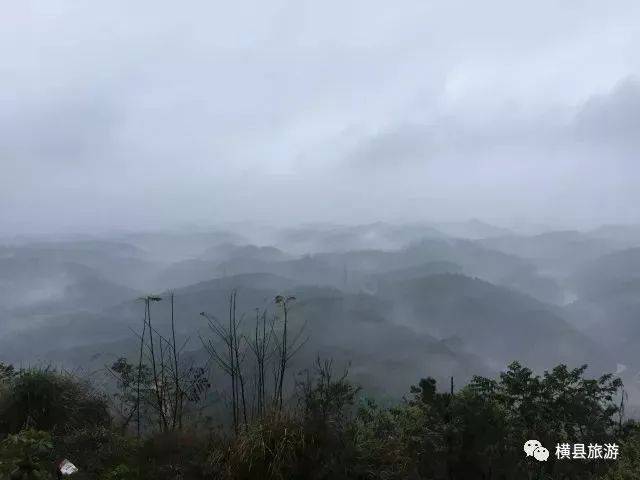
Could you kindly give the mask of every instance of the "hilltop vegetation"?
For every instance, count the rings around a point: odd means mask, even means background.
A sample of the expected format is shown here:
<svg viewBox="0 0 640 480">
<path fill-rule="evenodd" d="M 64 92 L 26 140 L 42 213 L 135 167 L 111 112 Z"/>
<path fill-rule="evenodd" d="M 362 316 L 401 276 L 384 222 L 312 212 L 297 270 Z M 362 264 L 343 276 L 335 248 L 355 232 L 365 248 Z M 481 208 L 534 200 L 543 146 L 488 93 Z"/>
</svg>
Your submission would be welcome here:
<svg viewBox="0 0 640 480">
<path fill-rule="evenodd" d="M 52 370 L 19 370 L 4 367 L 0 401 L 0 426 L 4 440 L 0 444 L 0 473 L 5 479 L 53 479 L 54 459 L 69 458 L 80 470 L 73 478 L 125 480 L 150 479 L 435 479 L 449 480 L 525 478 L 566 479 L 632 479 L 640 475 L 637 460 L 640 431 L 633 422 L 622 421 L 622 412 L 616 401 L 623 385 L 609 374 L 596 379 L 585 378 L 585 367 L 571 369 L 561 365 L 539 376 L 515 362 L 497 379 L 477 377 L 456 392 L 441 392 L 432 378 L 423 379 L 411 388 L 404 400 L 391 406 L 382 406 L 351 383 L 347 375 L 335 372 L 331 363 L 318 360 L 315 370 L 299 384 L 295 393 L 282 408 L 275 403 L 239 423 L 237 430 L 208 426 L 194 408 L 187 410 L 181 423 L 158 423 L 160 412 L 141 403 L 146 428 L 137 435 L 131 424 L 114 414 L 118 397 L 107 398 L 69 374 Z M 604 459 L 585 461 L 557 460 L 553 455 L 556 442 L 584 443 L 620 443 L 620 462 Z M 552 451 L 547 463 L 525 457 L 522 446 L 530 438 L 538 439 Z"/>
</svg>

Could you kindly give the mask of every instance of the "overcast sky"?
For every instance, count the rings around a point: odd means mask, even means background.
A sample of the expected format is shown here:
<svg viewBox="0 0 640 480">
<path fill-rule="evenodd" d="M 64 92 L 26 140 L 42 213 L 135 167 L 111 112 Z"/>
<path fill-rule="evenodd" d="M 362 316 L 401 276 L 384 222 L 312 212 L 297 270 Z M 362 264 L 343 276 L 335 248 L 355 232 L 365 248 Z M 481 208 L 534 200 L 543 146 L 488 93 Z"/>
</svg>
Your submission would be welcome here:
<svg viewBox="0 0 640 480">
<path fill-rule="evenodd" d="M 263 223 L 404 221 L 478 218 L 501 223 L 540 222 L 571 226 L 640 221 L 640 3 L 636 1 L 392 1 L 146 1 L 10 0 L 3 2 L 0 23 L 0 233 L 87 231 L 115 228 L 146 228 L 249 220 Z"/>
</svg>

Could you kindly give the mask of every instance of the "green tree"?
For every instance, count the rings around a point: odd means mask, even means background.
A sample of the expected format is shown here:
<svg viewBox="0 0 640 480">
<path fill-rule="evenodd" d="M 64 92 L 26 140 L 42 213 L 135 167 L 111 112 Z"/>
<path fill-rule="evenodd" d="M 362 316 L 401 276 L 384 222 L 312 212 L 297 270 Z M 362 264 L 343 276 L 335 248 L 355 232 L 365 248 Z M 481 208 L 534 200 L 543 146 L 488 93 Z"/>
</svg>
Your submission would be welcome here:
<svg viewBox="0 0 640 480">
<path fill-rule="evenodd" d="M 584 379 L 586 365 L 571 370 L 562 364 L 540 376 L 515 361 L 496 379 L 475 377 L 470 384 L 457 393 L 437 393 L 435 381 L 427 378 L 411 390 L 413 397 L 407 405 L 419 408 L 424 419 L 418 455 L 421 475 L 425 478 L 457 479 L 476 478 L 535 478 L 545 475 L 550 478 L 593 478 L 607 469 L 608 465 L 601 462 L 563 462 L 555 460 L 553 449 L 557 443 L 606 443 L 614 440 L 618 433 L 616 396 L 622 388 L 622 382 L 608 374 L 596 379 Z M 543 463 L 525 457 L 522 449 L 524 442 L 530 439 L 537 439 L 550 450 L 551 455 L 548 461 Z"/>
</svg>

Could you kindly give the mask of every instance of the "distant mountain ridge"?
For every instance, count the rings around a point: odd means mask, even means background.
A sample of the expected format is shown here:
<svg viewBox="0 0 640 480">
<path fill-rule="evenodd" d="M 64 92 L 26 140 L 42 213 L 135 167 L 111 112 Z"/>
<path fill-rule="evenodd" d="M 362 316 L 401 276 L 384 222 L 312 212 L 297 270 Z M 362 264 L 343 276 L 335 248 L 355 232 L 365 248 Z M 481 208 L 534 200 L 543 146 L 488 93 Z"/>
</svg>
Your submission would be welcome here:
<svg viewBox="0 0 640 480">
<path fill-rule="evenodd" d="M 131 348 L 132 331 L 140 328 L 142 313 L 141 295 L 174 293 L 179 336 L 192 338 L 193 355 L 202 355 L 197 339 L 207 324 L 199 314 L 204 311 L 224 319 L 228 312 L 228 295 L 238 289 L 238 309 L 249 327 L 258 308 L 278 313 L 272 298 L 283 293 L 298 297 L 292 312 L 292 329 L 306 325 L 309 340 L 302 359 L 308 364 L 318 352 L 352 366 L 355 377 L 381 391 L 406 392 L 406 383 L 429 374 L 445 380 L 452 375 L 461 380 L 474 373 L 494 374 L 515 358 L 540 370 L 561 361 L 573 365 L 590 362 L 597 371 L 615 368 L 610 351 L 625 362 L 633 350 L 633 344 L 619 339 L 639 337 L 634 316 L 640 315 L 639 249 L 616 250 L 617 244 L 590 232 L 560 231 L 526 237 L 475 220 L 439 231 L 431 224 L 340 226 L 272 230 L 264 242 L 249 243 L 245 236 L 223 231 L 126 234 L 114 241 L 89 239 L 9 245 L 0 248 L 0 323 L 12 332 L 10 339 L 0 337 L 0 353 L 20 358 L 31 349 L 44 358 L 71 359 L 98 368 L 101 360 L 83 357 L 95 344 L 105 356 L 118 354 L 109 348 Z M 154 325 L 165 330 L 169 323 L 168 301 L 153 304 Z M 468 238 L 457 238 L 464 228 Z M 571 305 L 563 299 L 573 296 Z"/>
</svg>

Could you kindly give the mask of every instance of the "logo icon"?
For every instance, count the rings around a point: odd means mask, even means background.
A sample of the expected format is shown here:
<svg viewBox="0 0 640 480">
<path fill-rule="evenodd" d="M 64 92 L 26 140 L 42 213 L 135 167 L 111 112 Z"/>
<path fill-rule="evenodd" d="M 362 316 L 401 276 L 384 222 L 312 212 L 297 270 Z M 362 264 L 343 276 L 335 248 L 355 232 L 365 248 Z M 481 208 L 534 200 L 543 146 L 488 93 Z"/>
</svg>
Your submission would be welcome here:
<svg viewBox="0 0 640 480">
<path fill-rule="evenodd" d="M 539 461 L 547 461 L 549 456 L 549 452 L 539 441 L 535 440 L 529 440 L 525 443 L 523 448 L 527 457 L 532 456 Z"/>
</svg>

